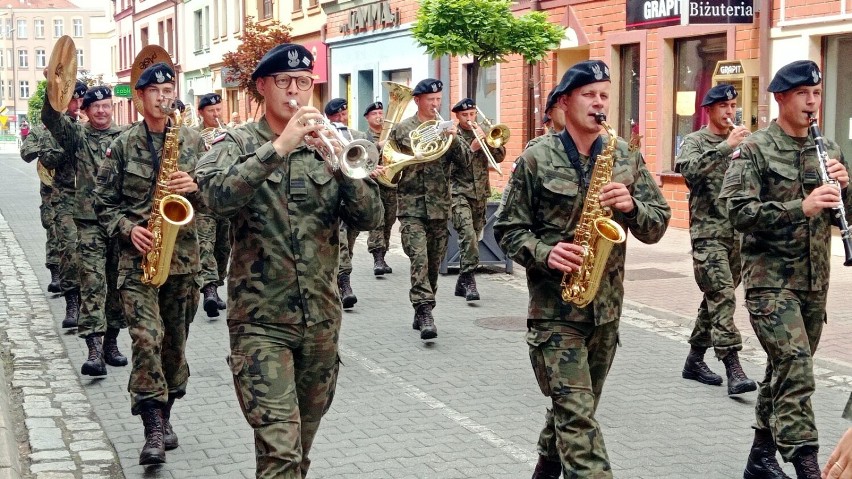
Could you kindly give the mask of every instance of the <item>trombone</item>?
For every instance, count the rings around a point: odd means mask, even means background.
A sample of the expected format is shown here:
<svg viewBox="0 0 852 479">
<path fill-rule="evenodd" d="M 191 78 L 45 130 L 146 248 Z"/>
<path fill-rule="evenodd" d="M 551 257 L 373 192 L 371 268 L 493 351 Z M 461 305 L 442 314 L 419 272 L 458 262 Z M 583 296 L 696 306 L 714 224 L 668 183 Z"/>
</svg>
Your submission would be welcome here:
<svg viewBox="0 0 852 479">
<path fill-rule="evenodd" d="M 507 125 L 501 124 L 493 125 L 491 121 L 482 112 L 476 105 L 477 114 L 482 117 L 483 121 L 487 128 L 486 138 L 485 140 L 488 145 L 493 148 L 499 148 L 507 142 L 511 134 Z"/>
<path fill-rule="evenodd" d="M 477 122 L 468 119 L 468 123 L 473 133 L 475 138 L 479 141 L 480 149 L 485 155 L 489 164 L 489 167 L 496 171 L 500 176 L 504 176 L 499 166 L 490 150 L 490 143 L 487 142 L 490 137 L 484 139 L 479 133 L 479 126 Z M 489 132 L 493 131 L 493 127 Z"/>
</svg>

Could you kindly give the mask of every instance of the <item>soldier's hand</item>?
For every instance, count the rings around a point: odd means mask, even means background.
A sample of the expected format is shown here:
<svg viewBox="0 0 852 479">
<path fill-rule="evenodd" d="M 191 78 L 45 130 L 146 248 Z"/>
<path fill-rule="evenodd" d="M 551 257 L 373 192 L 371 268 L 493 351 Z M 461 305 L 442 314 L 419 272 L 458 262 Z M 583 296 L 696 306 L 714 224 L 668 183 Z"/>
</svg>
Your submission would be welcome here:
<svg viewBox="0 0 852 479">
<path fill-rule="evenodd" d="M 370 174 L 369 176 L 374 179 L 381 175 L 383 175 L 386 169 L 386 167 L 381 165 L 378 165 Z"/>
<path fill-rule="evenodd" d="M 600 201 L 602 206 L 613 208 L 624 213 L 629 213 L 636 207 L 632 196 L 626 186 L 622 183 L 610 182 L 601 189 Z"/>
<path fill-rule="evenodd" d="M 827 171 L 830 177 L 837 181 L 842 189 L 847 187 L 849 183 L 849 175 L 844 165 L 835 158 L 829 158 L 826 163 Z"/>
<path fill-rule="evenodd" d="M 840 191 L 836 185 L 826 184 L 818 187 L 811 192 L 802 202 L 802 208 L 805 216 L 812 217 L 820 213 L 825 209 L 834 208 L 840 206 L 841 202 L 841 198 Z"/>
<path fill-rule="evenodd" d="M 458 131 L 458 129 L 454 123 L 452 126 L 446 129 L 444 133 L 447 135 L 457 135 Z"/>
<path fill-rule="evenodd" d="M 839 442 L 829 458 L 822 472 L 822 479 L 852 479 L 852 428 L 849 428 Z"/>
<path fill-rule="evenodd" d="M 547 260 L 547 266 L 552 269 L 565 273 L 571 273 L 578 270 L 583 261 L 583 248 L 572 243 L 562 242 L 558 242 L 553 248 L 549 254 Z"/>
<path fill-rule="evenodd" d="M 198 191 L 198 187 L 195 181 L 187 172 L 181 171 L 176 171 L 171 174 L 167 185 L 169 190 L 175 193 L 179 194 L 192 193 Z"/>
<path fill-rule="evenodd" d="M 140 226 L 134 226 L 130 234 L 130 238 L 133 245 L 140 253 L 144 254 L 151 250 L 153 243 L 153 234 L 147 228 Z"/>
<path fill-rule="evenodd" d="M 476 152 L 480 150 L 482 147 L 478 139 L 474 139 L 470 144 L 470 148 L 472 152 Z"/>
<path fill-rule="evenodd" d="M 293 115 L 285 128 L 278 137 L 273 142 L 273 146 L 279 156 L 286 156 L 303 142 L 306 136 L 313 136 L 325 128 L 322 122 L 322 115 L 316 108 L 308 106 L 302 107 Z"/>
<path fill-rule="evenodd" d="M 746 137 L 748 137 L 751 133 L 750 129 L 744 125 L 740 125 L 735 127 L 728 136 L 727 141 L 728 145 L 734 150 Z"/>
</svg>

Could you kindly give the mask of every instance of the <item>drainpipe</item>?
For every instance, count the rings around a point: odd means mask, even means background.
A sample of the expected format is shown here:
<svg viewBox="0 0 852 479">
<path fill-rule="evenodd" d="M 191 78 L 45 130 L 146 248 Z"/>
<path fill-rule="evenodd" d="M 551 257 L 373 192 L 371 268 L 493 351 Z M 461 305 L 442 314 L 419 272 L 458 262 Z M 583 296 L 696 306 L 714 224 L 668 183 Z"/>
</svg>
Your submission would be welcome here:
<svg viewBox="0 0 852 479">
<path fill-rule="evenodd" d="M 759 61 L 758 114 L 758 128 L 765 128 L 769 122 L 769 110 L 770 94 L 767 92 L 768 82 L 771 77 L 770 32 L 771 26 L 772 0 L 762 0 L 760 4 L 761 8 L 759 15 Z"/>
<path fill-rule="evenodd" d="M 542 122 L 541 124 L 542 117 L 540 108 L 541 106 L 541 74 L 540 61 L 530 65 L 532 70 L 531 81 L 531 88 L 533 92 L 533 102 L 529 106 L 529 112 L 533 119 L 534 131 L 533 136 L 538 136 L 544 133 Z M 530 5 L 531 11 L 541 11 L 540 0 L 531 0 Z"/>
</svg>

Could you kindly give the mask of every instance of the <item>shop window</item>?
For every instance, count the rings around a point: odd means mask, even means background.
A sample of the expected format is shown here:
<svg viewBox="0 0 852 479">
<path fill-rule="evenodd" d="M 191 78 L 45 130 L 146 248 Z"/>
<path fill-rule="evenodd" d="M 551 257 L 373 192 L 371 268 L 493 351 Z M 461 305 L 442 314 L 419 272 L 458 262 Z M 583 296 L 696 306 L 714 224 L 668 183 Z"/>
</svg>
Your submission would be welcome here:
<svg viewBox="0 0 852 479">
<path fill-rule="evenodd" d="M 273 0 L 262 0 L 261 9 L 261 18 L 263 20 L 272 18 L 273 14 Z"/>
<path fill-rule="evenodd" d="M 639 134 L 640 81 L 640 44 L 628 44 L 620 47 L 620 64 L 621 76 L 619 88 L 620 96 L 619 115 L 620 123 L 618 127 L 619 135 L 628 140 L 634 133 Z"/>
<path fill-rule="evenodd" d="M 476 96 L 475 100 L 478 107 L 488 118 L 492 123 L 497 124 L 498 109 L 497 100 L 497 66 L 493 66 L 486 68 L 480 68 L 476 90 Z M 461 91 L 463 95 L 467 96 L 469 78 L 472 65 L 469 63 L 464 65 L 464 72 L 462 80 Z M 456 103 L 454 101 L 449 107 Z M 483 118 L 479 118 L 480 123 Z M 486 125 L 481 125 L 485 129 Z"/>
<path fill-rule="evenodd" d="M 707 115 L 700 106 L 701 101 L 704 95 L 712 86 L 712 76 L 717 62 L 726 59 L 727 38 L 725 34 L 712 35 L 679 39 L 675 40 L 675 89 L 674 108 L 675 116 L 672 151 L 672 158 L 677 157 L 684 136 L 699 129 L 707 123 Z"/>
</svg>

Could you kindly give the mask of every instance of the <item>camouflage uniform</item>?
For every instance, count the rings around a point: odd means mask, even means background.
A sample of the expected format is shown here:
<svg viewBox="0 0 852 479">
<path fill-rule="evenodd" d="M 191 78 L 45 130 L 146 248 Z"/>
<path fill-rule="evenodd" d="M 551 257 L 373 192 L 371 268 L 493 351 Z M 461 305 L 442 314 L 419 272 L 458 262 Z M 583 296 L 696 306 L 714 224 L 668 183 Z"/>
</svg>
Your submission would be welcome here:
<svg viewBox="0 0 852 479">
<path fill-rule="evenodd" d="M 479 237 L 485 227 L 486 217 L 486 206 L 491 192 L 489 178 L 489 164 L 484 151 L 481 149 L 475 152 L 470 151 L 470 162 L 467 167 L 454 169 L 451 179 L 453 225 L 459 235 L 460 263 L 460 273 L 473 273 L 479 263 Z M 505 148 L 491 148 L 483 144 L 481 148 L 488 148 L 497 163 L 501 163 L 505 158 Z M 476 138 L 474 132 L 470 130 L 459 128 L 459 137 L 469 146 Z"/>
<path fill-rule="evenodd" d="M 54 205 L 54 188 L 40 182 L 40 193 L 42 201 L 40 208 L 40 215 L 41 223 L 46 232 L 46 265 L 49 269 L 58 268 L 60 263 L 59 254 L 59 241 L 56 230 L 56 215 Z M 27 162 L 52 154 L 62 155 L 62 151 L 54 141 L 49 133 L 40 124 L 32 128 L 21 148 L 21 157 Z"/>
<path fill-rule="evenodd" d="M 803 448 L 818 448 L 818 437 L 810 398 L 815 388 L 812 357 L 818 345 L 826 315 L 826 296 L 829 282 L 831 219 L 828 211 L 809 218 L 802 211 L 802 200 L 820 184 L 818 160 L 813 140 L 789 137 L 773 119 L 768 127 L 753 134 L 741 143 L 725 176 L 720 198 L 726 199 L 730 222 L 742 233 L 743 279 L 746 292 L 746 303 L 752 326 L 768 357 L 765 377 L 758 390 L 755 430 L 770 430 L 784 459 L 790 461 Z M 829 157 L 838 159 L 846 165 L 836 144 L 826 140 Z M 852 189 L 846 189 L 843 201 L 847 208 L 852 204 Z"/>
<path fill-rule="evenodd" d="M 347 228 L 345 222 L 341 222 L 340 231 L 341 238 L 346 238 L 346 241 L 340 243 L 339 258 L 340 267 L 339 268 L 339 274 L 351 274 L 352 270 L 352 264 L 351 260 L 354 252 L 354 246 L 360 231 L 356 228 Z M 363 139 L 368 139 L 365 133 L 352 129 L 347 129 L 347 132 L 342 132 L 345 138 L 352 140 Z"/>
<path fill-rule="evenodd" d="M 376 251 L 387 251 L 389 248 L 389 243 L 393 226 L 396 221 L 397 211 L 397 188 L 393 187 L 388 187 L 380 183 L 379 185 L 381 200 L 384 210 L 384 214 L 383 221 L 380 227 L 370 232 L 368 238 L 368 252 L 372 253 Z M 367 139 L 378 144 L 379 136 L 370 131 L 366 132 Z"/>
<path fill-rule="evenodd" d="M 98 172 L 95 207 L 99 218 L 111 235 L 119 237 L 119 268 L 118 283 L 124 315 L 128 322 L 132 343 L 132 368 L 128 388 L 131 395 L 131 412 L 137 414 L 150 407 L 166 409 L 174 400 L 184 396 L 190 372 L 185 357 L 185 348 L 189 325 L 197 310 L 199 255 L 195 224 L 191 222 L 178 230 L 168 279 L 159 287 L 142 284 L 142 257 L 129 239 L 134 226 L 147 226 L 151 211 L 156 179 L 160 170 L 154 163 L 148 146 L 145 123 L 139 121 L 116 138 L 107 151 L 106 158 Z M 184 127 L 179 131 L 179 152 L 178 169 L 192 173 L 199 155 L 206 147 L 196 130 Z M 157 156 L 161 155 L 164 137 L 155 132 L 151 136 Z M 198 193 L 185 195 L 196 207 L 202 204 Z"/>
<path fill-rule="evenodd" d="M 440 264 L 446 253 L 449 234 L 447 223 L 451 209 L 450 180 L 452 168 L 466 168 L 469 164 L 467 149 L 456 136 L 446 154 L 439 159 L 406 167 L 401 173 L 402 177 L 398 184 L 398 216 L 401 224 L 400 233 L 404 251 L 411 261 L 411 279 L 410 300 L 415 309 L 421 304 L 435 305 L 435 297 Z M 417 128 L 421 123 L 416 114 L 396 124 L 389 136 L 389 141 L 395 142 L 401 153 L 412 155 L 409 133 Z"/>
<path fill-rule="evenodd" d="M 247 421 L 254 430 L 258 478 L 302 478 L 310 466 L 309 452 L 321 418 L 330 406 L 334 394 L 339 363 L 337 342 L 343 313 L 335 280 L 338 266 L 339 223 L 344 218 L 351 227 L 363 230 L 374 229 L 382 216 L 377 187 L 373 181 L 354 180 L 329 172 L 324 162 L 303 145 L 281 159 L 272 146 L 275 136 L 264 116 L 259 122 L 246 124 L 231 131 L 202 158 L 196 170 L 202 194 L 213 213 L 230 218 L 234 239 L 228 285 L 228 320 L 231 350 L 229 360 L 237 396 Z"/>
<path fill-rule="evenodd" d="M 741 279 L 740 236 L 733 228 L 728 220 L 725 201 L 717 198 L 733 151 L 728 144 L 725 136 L 717 136 L 706 127 L 685 137 L 675 169 L 682 174 L 689 188 L 690 228 L 694 272 L 697 283 L 704 295 L 689 343 L 703 350 L 714 346 L 717 358 L 722 358 L 730 351 L 742 350 L 741 336 L 733 321 L 733 317 L 736 304 L 735 291 Z"/>
<path fill-rule="evenodd" d="M 206 208 L 201 208 L 196 215 L 196 225 L 198 237 L 201 267 L 201 284 L 204 286 L 212 284 L 218 287 L 223 285 L 226 276 L 231 247 L 229 229 L 229 220 L 225 218 L 220 218 L 208 213 Z M 204 124 L 198 126 L 199 133 L 205 130 Z"/>
<path fill-rule="evenodd" d="M 107 328 L 118 329 L 126 327 L 121 310 L 120 298 L 116 286 L 118 271 L 118 253 L 115 240 L 110 238 L 104 225 L 98 222 L 94 207 L 95 197 L 95 179 L 111 141 L 128 128 L 112 125 L 104 130 L 97 130 L 90 125 L 71 121 L 69 117 L 56 111 L 46 102 L 42 110 L 42 120 L 52 135 L 74 159 L 76 168 L 73 216 L 79 239 L 77 255 L 79 259 L 81 299 L 78 335 L 83 338 L 95 333 L 105 333 Z"/>
<path fill-rule="evenodd" d="M 551 398 L 557 450 L 567 477 L 612 477 L 611 468 L 595 413 L 606 377 L 615 354 L 623 295 L 625 243 L 615 245 L 610 254 L 598 293 L 591 305 L 582 309 L 562 301 L 560 284 L 564 273 L 547 268 L 547 259 L 553 246 L 560 241 L 571 242 L 583 208 L 586 194 L 558 136 L 548 135 L 523 152 L 515 164 L 511 180 L 505 191 L 494 229 L 496 237 L 507 254 L 526 268 L 529 293 L 528 332 L 526 336 L 533 369 L 542 392 Z M 658 241 L 665 232 L 671 211 L 638 152 L 628 152 L 628 144 L 619 138 L 614 155 L 612 181 L 625 184 L 634 198 L 635 208 L 630 216 L 615 210 L 612 217 L 641 242 L 650 243 Z M 543 436 L 539 442 L 541 456 L 547 456 L 550 442 Z M 553 434 L 553 429 L 546 425 L 542 434 Z M 588 164 L 589 159 L 581 157 L 580 161 Z"/>
</svg>

